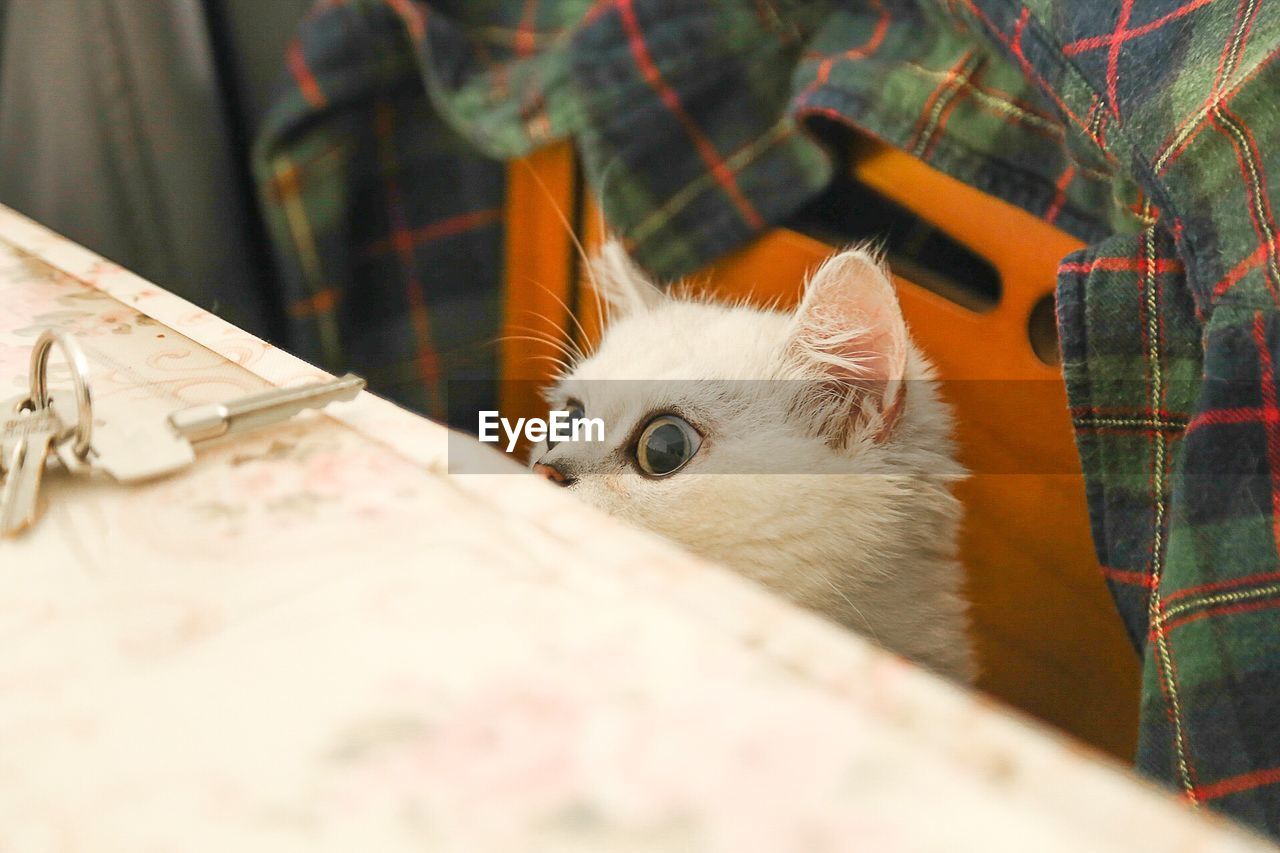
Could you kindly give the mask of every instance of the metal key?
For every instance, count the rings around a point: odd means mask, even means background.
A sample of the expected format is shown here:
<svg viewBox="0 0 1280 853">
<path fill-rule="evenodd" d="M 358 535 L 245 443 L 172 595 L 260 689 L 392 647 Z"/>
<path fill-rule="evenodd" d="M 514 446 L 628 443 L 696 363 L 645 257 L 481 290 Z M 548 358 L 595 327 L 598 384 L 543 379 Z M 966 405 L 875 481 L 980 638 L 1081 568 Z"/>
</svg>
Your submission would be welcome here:
<svg viewBox="0 0 1280 853">
<path fill-rule="evenodd" d="M 100 401 L 91 450 L 86 460 L 75 460 L 65 442 L 56 449 L 65 467 L 73 471 L 98 470 L 123 483 L 140 482 L 173 474 L 193 464 L 195 457 L 194 444 L 285 421 L 307 408 L 320 408 L 332 402 L 351 400 L 365 387 L 365 379 L 350 374 L 327 382 L 276 389 L 223 403 L 194 406 L 173 412 L 165 419 L 139 418 L 126 412 L 114 413 Z M 60 400 L 54 399 L 54 409 L 60 408 Z"/>
<path fill-rule="evenodd" d="M 117 408 L 109 402 L 100 402 L 95 405 L 95 428 L 89 451 L 85 456 L 78 455 L 70 442 L 62 441 L 54 447 L 57 457 L 65 469 L 76 474 L 104 473 L 120 483 L 131 483 L 160 478 L 180 471 L 194 464 L 196 454 L 191 443 L 175 432 L 160 415 L 142 416 L 125 408 Z M 62 397 L 55 397 L 52 404 L 63 418 L 70 417 L 69 406 Z"/>
<path fill-rule="evenodd" d="M 365 379 L 348 373 L 341 378 L 321 383 L 275 389 L 229 402 L 191 407 L 172 413 L 167 420 L 177 433 L 193 443 L 221 437 L 285 421 L 306 409 L 321 408 L 332 402 L 353 400 L 366 385 Z"/>
<path fill-rule="evenodd" d="M 18 534 L 34 523 L 39 513 L 39 491 L 46 462 L 52 445 L 63 431 L 63 421 L 51 407 L 35 408 L 27 397 L 19 397 L 0 405 L 0 451 L 4 473 L 3 487 L 0 491 L 0 536 L 10 537 Z"/>
</svg>

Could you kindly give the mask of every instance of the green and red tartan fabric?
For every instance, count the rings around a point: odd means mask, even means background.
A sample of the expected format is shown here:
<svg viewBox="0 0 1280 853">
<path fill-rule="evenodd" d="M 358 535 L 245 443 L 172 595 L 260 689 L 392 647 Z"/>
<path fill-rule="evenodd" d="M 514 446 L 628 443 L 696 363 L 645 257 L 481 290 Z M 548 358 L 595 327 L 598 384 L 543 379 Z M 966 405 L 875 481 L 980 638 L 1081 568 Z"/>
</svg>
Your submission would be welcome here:
<svg viewBox="0 0 1280 853">
<path fill-rule="evenodd" d="M 1087 483 L 1096 549 L 1122 617 L 1145 663 L 1138 767 L 1185 795 L 1280 837 L 1280 309 L 1280 229 L 1274 211 L 1280 164 L 1280 9 L 1266 0 L 852 0 L 844 3 L 754 0 L 320 0 L 287 57 L 289 79 L 257 144 L 256 168 L 289 302 L 292 350 L 332 368 L 363 370 L 382 393 L 441 416 L 443 379 L 493 379 L 502 277 L 503 160 L 570 138 L 610 223 L 642 264 L 663 278 L 686 274 L 796 212 L 824 189 L 840 165 L 815 130 L 832 122 L 873 134 L 1084 239 L 1089 247 L 1063 261 L 1057 290 L 1065 378 Z"/>
</svg>

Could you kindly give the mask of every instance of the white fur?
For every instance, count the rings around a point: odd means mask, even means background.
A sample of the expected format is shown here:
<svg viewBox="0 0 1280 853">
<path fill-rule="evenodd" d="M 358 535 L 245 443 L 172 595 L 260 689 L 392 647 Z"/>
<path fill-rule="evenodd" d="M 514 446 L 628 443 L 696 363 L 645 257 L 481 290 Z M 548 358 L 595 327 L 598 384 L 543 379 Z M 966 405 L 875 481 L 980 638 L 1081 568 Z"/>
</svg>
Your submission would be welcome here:
<svg viewBox="0 0 1280 853">
<path fill-rule="evenodd" d="M 892 288 L 877 258 L 857 248 L 837 255 L 814 275 L 795 314 L 667 296 L 645 279 L 616 244 L 609 244 L 592 268 L 613 312 L 597 352 L 572 367 L 547 396 L 557 408 L 573 397 L 608 425 L 605 444 L 538 445 L 531 458 L 569 474 L 572 492 L 605 511 L 662 534 L 872 638 L 885 647 L 960 681 L 972 678 L 973 664 L 955 545 L 961 508 L 949 489 L 964 473 L 954 459 L 950 412 L 938 395 L 930 366 L 907 336 Z M 654 413 L 680 412 L 703 433 L 703 446 L 685 468 L 666 478 L 651 479 L 640 473 L 625 444 Z M 717 387 L 716 380 L 765 380 Z"/>
</svg>

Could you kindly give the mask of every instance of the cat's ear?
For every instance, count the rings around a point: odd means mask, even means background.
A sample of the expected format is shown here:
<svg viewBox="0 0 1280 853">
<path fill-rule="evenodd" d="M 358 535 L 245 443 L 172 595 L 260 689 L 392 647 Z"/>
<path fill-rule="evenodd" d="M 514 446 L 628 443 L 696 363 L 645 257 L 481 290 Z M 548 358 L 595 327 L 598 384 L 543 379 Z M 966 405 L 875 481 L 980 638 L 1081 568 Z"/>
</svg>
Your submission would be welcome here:
<svg viewBox="0 0 1280 853">
<path fill-rule="evenodd" d="M 826 261 L 807 283 L 804 296 L 795 316 L 788 352 L 810 384 L 803 405 L 815 431 L 833 445 L 844 445 L 853 434 L 867 432 L 877 442 L 889 438 L 904 400 L 908 342 L 905 324 L 893 286 L 880 259 L 862 248 L 846 250 Z"/>
<path fill-rule="evenodd" d="M 633 262 L 620 241 L 608 240 L 591 262 L 592 280 L 606 301 L 614 318 L 647 311 L 659 304 L 665 297 L 662 291 L 652 283 L 641 269 Z"/>
</svg>

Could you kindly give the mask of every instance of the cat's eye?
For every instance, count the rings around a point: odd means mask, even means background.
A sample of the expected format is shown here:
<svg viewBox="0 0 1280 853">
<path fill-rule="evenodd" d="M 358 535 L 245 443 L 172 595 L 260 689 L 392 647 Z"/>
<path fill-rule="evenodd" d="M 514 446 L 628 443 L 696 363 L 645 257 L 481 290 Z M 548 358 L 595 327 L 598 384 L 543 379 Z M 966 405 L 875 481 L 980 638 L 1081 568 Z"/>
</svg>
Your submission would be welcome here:
<svg viewBox="0 0 1280 853">
<path fill-rule="evenodd" d="M 693 427 L 681 418 L 673 415 L 661 415 L 649 422 L 641 433 L 636 446 L 636 460 L 643 472 L 653 477 L 665 477 L 681 469 L 697 452 L 701 445 L 702 438 Z"/>
<path fill-rule="evenodd" d="M 585 410 L 583 404 L 575 399 L 570 399 L 565 403 L 563 411 L 568 412 L 569 420 L 571 425 L 575 423 L 579 420 L 585 418 Z M 557 443 L 548 436 L 546 442 L 549 450 L 554 448 Z"/>
</svg>

